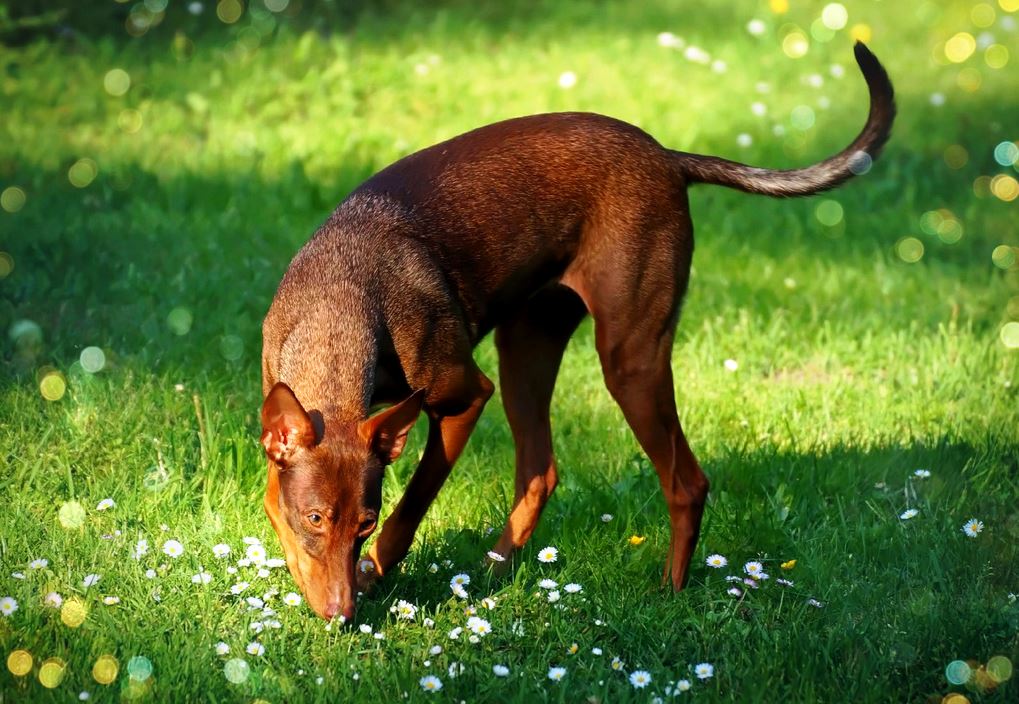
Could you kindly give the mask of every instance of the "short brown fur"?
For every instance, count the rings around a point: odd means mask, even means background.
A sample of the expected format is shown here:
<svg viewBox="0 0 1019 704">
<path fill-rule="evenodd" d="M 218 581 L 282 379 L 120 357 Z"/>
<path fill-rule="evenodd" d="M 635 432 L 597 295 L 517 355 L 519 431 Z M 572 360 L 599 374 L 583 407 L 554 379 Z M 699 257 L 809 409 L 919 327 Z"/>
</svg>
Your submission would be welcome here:
<svg viewBox="0 0 1019 704">
<path fill-rule="evenodd" d="M 582 113 L 536 115 L 495 123 L 410 155 L 376 174 L 346 199 L 291 262 L 263 324 L 263 440 L 270 463 L 264 507 L 282 543 L 292 575 L 318 615 L 353 619 L 356 593 L 387 573 L 408 552 L 416 529 L 454 464 L 495 387 L 472 360 L 472 348 L 494 328 L 503 401 L 516 446 L 515 500 L 507 524 L 493 550 L 504 558 L 525 544 L 557 482 L 548 408 L 563 351 L 575 328 L 588 313 L 594 318 L 596 345 L 608 389 L 656 469 L 670 515 L 672 538 L 663 576 L 677 591 L 683 586 L 699 530 L 709 483 L 688 445 L 677 415 L 670 362 L 674 333 L 689 277 L 694 242 L 686 191 L 690 183 L 713 183 L 774 196 L 804 195 L 830 188 L 852 176 L 865 153 L 874 158 L 888 137 L 895 112 L 891 84 L 874 55 L 858 43 L 855 54 L 871 91 L 871 113 L 861 135 L 842 153 L 806 169 L 773 171 L 667 149 L 636 127 L 605 116 Z M 383 469 L 400 454 L 411 426 L 422 409 L 428 417 L 428 444 L 400 502 L 363 560 L 359 551 L 379 518 Z M 397 404 L 370 418 L 368 410 L 377 404 Z"/>
</svg>

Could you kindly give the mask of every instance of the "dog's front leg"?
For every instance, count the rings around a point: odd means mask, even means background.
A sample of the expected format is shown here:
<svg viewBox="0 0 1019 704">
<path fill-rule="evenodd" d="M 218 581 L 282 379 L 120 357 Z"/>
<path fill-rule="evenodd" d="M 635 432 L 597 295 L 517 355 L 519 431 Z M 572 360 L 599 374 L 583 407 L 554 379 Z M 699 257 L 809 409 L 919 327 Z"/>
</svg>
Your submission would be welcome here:
<svg viewBox="0 0 1019 704">
<path fill-rule="evenodd" d="M 359 586 L 363 591 L 405 557 L 411 546 L 416 530 L 430 505 L 441 488 L 464 447 L 494 389 L 492 382 L 475 368 L 474 378 L 453 398 L 426 402 L 429 418 L 429 430 L 427 443 L 419 465 L 413 474 L 398 505 L 384 523 L 380 534 L 358 566 Z M 451 408 L 460 412 L 443 415 L 442 410 Z"/>
</svg>

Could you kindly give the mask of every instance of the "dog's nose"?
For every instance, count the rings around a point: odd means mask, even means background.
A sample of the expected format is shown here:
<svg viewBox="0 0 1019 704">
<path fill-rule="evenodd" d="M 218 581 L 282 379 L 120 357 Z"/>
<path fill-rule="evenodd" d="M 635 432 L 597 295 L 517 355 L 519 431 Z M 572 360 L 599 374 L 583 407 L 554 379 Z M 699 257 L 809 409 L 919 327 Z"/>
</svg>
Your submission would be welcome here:
<svg viewBox="0 0 1019 704">
<path fill-rule="evenodd" d="M 345 607 L 342 611 L 342 615 L 346 622 L 352 622 L 354 618 L 355 614 L 355 607 L 352 603 L 351 605 Z"/>
<path fill-rule="evenodd" d="M 324 614 L 326 619 L 332 620 L 340 610 L 340 602 L 329 602 L 325 607 Z"/>
</svg>

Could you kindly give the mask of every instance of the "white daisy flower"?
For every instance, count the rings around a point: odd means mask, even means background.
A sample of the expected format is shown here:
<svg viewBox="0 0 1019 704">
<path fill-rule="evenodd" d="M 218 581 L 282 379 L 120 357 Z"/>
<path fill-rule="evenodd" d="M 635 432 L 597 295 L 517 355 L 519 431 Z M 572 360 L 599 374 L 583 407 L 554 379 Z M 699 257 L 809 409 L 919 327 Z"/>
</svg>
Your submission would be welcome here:
<svg viewBox="0 0 1019 704">
<path fill-rule="evenodd" d="M 931 472 L 927 469 L 916 469 L 913 474 L 918 478 L 925 479 L 931 477 Z"/>
<path fill-rule="evenodd" d="M 106 605 L 115 605 L 120 603 L 120 598 L 117 596 L 105 596 L 103 599 L 103 603 Z"/>
<path fill-rule="evenodd" d="M 495 609 L 496 605 L 496 599 L 492 597 L 486 597 L 482 599 L 481 603 L 483 607 L 489 610 Z"/>
<path fill-rule="evenodd" d="M 247 646 L 245 650 L 249 654 L 255 656 L 260 656 L 264 654 L 264 646 L 256 641 L 251 641 Z"/>
<path fill-rule="evenodd" d="M 489 621 L 476 617 L 470 617 L 467 622 L 467 628 L 476 635 L 481 636 L 485 636 L 491 632 L 491 625 Z"/>
<path fill-rule="evenodd" d="M 651 676 L 647 671 L 637 670 L 630 673 L 629 680 L 633 688 L 642 689 L 647 686 L 652 680 Z"/>
<path fill-rule="evenodd" d="M 15 571 L 17 572 L 12 572 L 11 576 L 15 579 L 23 580 L 26 578 L 24 573 L 19 571 Z"/>
<path fill-rule="evenodd" d="M 899 518 L 902 520 L 908 520 L 913 518 L 918 515 L 919 511 L 916 509 L 908 509 L 901 514 L 900 514 Z"/>
<path fill-rule="evenodd" d="M 249 587 L 249 583 L 244 581 L 240 581 L 231 586 L 230 590 L 233 595 L 238 595 Z"/>
<path fill-rule="evenodd" d="M 299 606 L 302 602 L 302 597 L 295 592 L 289 592 L 283 596 L 283 601 L 286 605 L 291 606 Z"/>
<path fill-rule="evenodd" d="M 601 521 L 607 523 L 613 520 L 613 515 L 608 513 L 606 513 L 601 515 Z"/>
<path fill-rule="evenodd" d="M 759 586 L 757 581 L 753 579 L 748 577 L 743 579 L 743 584 L 753 589 L 757 589 Z"/>
<path fill-rule="evenodd" d="M 267 553 L 264 547 L 260 544 L 250 544 L 246 550 L 246 557 L 252 564 L 259 565 L 263 565 L 267 557 Z"/>
<path fill-rule="evenodd" d="M 99 582 L 101 578 L 101 575 L 95 574 L 87 574 L 84 578 L 82 583 L 84 587 L 88 588 L 93 586 Z"/>
<path fill-rule="evenodd" d="M 738 587 L 732 587 L 727 590 L 728 594 L 734 597 L 739 597 L 743 594 L 742 590 Z"/>
<path fill-rule="evenodd" d="M 18 608 L 18 602 L 12 597 L 6 596 L 0 599 L 0 613 L 5 617 L 10 617 Z"/>
<path fill-rule="evenodd" d="M 603 654 L 603 650 L 599 647 L 592 647 L 591 652 L 592 654 L 596 656 L 600 656 Z"/>
<path fill-rule="evenodd" d="M 155 570 L 151 568 L 150 568 L 145 571 L 144 576 L 148 579 L 152 579 L 156 578 L 157 574 Z"/>
<path fill-rule="evenodd" d="M 706 565 L 713 568 L 722 568 L 728 565 L 727 558 L 719 554 L 711 554 L 706 559 Z"/>
<path fill-rule="evenodd" d="M 709 679 L 713 676 L 714 668 L 712 664 L 706 662 L 697 664 L 694 668 L 694 671 L 697 678 L 703 680 Z"/>
<path fill-rule="evenodd" d="M 91 693 L 86 690 L 84 690 L 79 693 L 78 697 L 79 701 L 86 701 L 90 699 Z"/>
<path fill-rule="evenodd" d="M 63 603 L 63 597 L 58 593 L 54 591 L 46 594 L 43 600 L 44 605 L 48 607 L 57 609 L 61 607 Z"/>
<path fill-rule="evenodd" d="M 417 606 L 404 600 L 399 600 L 396 606 L 396 614 L 399 619 L 414 620 L 418 609 Z"/>
<path fill-rule="evenodd" d="M 257 597 L 247 597 L 245 600 L 250 610 L 256 610 L 264 608 L 264 602 L 261 598 Z"/>
<path fill-rule="evenodd" d="M 359 630 L 361 633 L 366 635 L 371 633 L 373 630 L 370 624 L 359 624 Z"/>
<path fill-rule="evenodd" d="M 142 556 L 148 553 L 149 549 L 149 545 L 147 539 L 139 539 L 135 545 L 131 552 L 131 557 L 136 560 L 140 560 Z"/>
<path fill-rule="evenodd" d="M 212 549 L 213 555 L 217 558 L 223 558 L 229 555 L 231 551 L 230 545 L 224 543 L 220 543 L 213 546 Z"/>
<path fill-rule="evenodd" d="M 563 588 L 565 592 L 572 594 L 581 592 L 583 588 L 580 584 L 576 583 L 567 583 Z"/>
<path fill-rule="evenodd" d="M 546 563 L 551 563 L 557 561 L 558 555 L 558 551 L 556 547 L 548 546 L 539 551 L 537 558 L 539 562 Z M 560 668 L 552 668 L 555 669 L 562 669 Z"/>
<path fill-rule="evenodd" d="M 547 676 L 551 680 L 557 682 L 561 681 L 565 677 L 566 673 L 566 668 L 560 667 L 550 667 Z"/>
<path fill-rule="evenodd" d="M 471 580 L 469 575 L 465 573 L 462 573 L 455 575 L 451 578 L 450 583 L 451 588 L 455 585 L 465 586 L 469 585 Z"/>
<path fill-rule="evenodd" d="M 286 564 L 285 560 L 281 558 L 270 558 L 265 561 L 265 566 L 271 569 L 283 568 Z"/>
<path fill-rule="evenodd" d="M 162 550 L 165 554 L 173 558 L 176 558 L 182 555 L 184 551 L 183 545 L 177 540 L 172 539 L 164 542 Z"/>
<path fill-rule="evenodd" d="M 495 664 L 492 668 L 494 674 L 499 677 L 505 677 L 510 674 L 510 670 L 507 666 L 500 664 Z"/>
<path fill-rule="evenodd" d="M 422 621 L 422 625 L 426 627 L 427 628 L 433 628 L 435 624 L 435 622 L 432 618 L 428 617 L 427 617 Z"/>
<path fill-rule="evenodd" d="M 438 645 L 433 645 L 429 650 L 430 655 L 435 656 L 441 654 L 443 650 L 442 646 Z"/>
<path fill-rule="evenodd" d="M 242 538 L 243 542 L 248 545 L 254 545 L 261 544 L 261 540 L 256 537 L 246 536 Z"/>
<path fill-rule="evenodd" d="M 561 593 L 557 590 L 553 590 L 548 592 L 547 597 L 548 603 L 553 603 L 557 602 L 561 597 Z"/>
<path fill-rule="evenodd" d="M 436 692 L 442 689 L 442 683 L 440 679 L 434 675 L 428 675 L 423 677 L 419 680 L 419 684 L 424 691 L 432 692 Z"/>
<path fill-rule="evenodd" d="M 816 599 L 814 598 L 809 598 L 806 603 L 810 606 L 817 608 L 823 608 L 824 604 Z"/>
<path fill-rule="evenodd" d="M 212 575 L 204 571 L 199 572 L 191 577 L 191 581 L 196 584 L 209 584 L 212 579 Z"/>
<path fill-rule="evenodd" d="M 215 646 L 214 645 L 216 654 L 222 656 L 227 654 L 230 652 L 230 648 L 228 644 L 220 640 Z"/>
<path fill-rule="evenodd" d="M 728 575 L 725 577 L 725 581 L 730 582 L 735 582 L 739 583 L 743 581 L 743 579 L 737 575 Z"/>
<path fill-rule="evenodd" d="M 47 567 L 49 563 L 47 559 L 43 558 L 32 560 L 29 564 L 29 568 L 34 570 L 38 570 L 43 569 Z"/>
<path fill-rule="evenodd" d="M 270 571 L 266 568 L 263 567 L 258 569 L 257 573 L 256 573 L 258 577 L 262 578 L 266 578 L 270 575 Z"/>
<path fill-rule="evenodd" d="M 448 635 L 449 639 L 454 640 L 458 640 L 462 633 L 463 629 L 462 627 L 455 627 L 449 631 Z"/>
<path fill-rule="evenodd" d="M 550 590 L 554 589 L 559 585 L 556 581 L 551 579 L 545 578 L 540 581 L 538 586 L 543 589 Z"/>
<path fill-rule="evenodd" d="M 462 674 L 465 670 L 464 664 L 460 662 L 452 662 L 447 669 L 448 674 L 451 678 L 455 678 Z"/>
<path fill-rule="evenodd" d="M 744 566 L 744 572 L 752 578 L 756 578 L 759 574 L 763 573 L 763 565 L 757 561 L 749 561 Z"/>
<path fill-rule="evenodd" d="M 228 566 L 227 565 L 226 570 L 227 573 L 232 575 L 237 573 L 237 568 L 233 566 Z"/>
<path fill-rule="evenodd" d="M 433 574 L 437 572 L 439 568 L 438 564 L 434 563 L 431 563 L 428 568 L 429 572 Z"/>
<path fill-rule="evenodd" d="M 254 621 L 249 626 L 250 630 L 257 634 L 263 631 L 265 626 L 262 622 L 258 621 Z"/>
<path fill-rule="evenodd" d="M 624 665 L 623 661 L 618 657 L 613 657 L 610 664 L 611 668 L 615 671 L 620 671 L 623 669 Z"/>
<path fill-rule="evenodd" d="M 498 552 L 490 551 L 486 554 L 488 558 L 495 562 L 504 562 L 506 558 Z"/>
<path fill-rule="evenodd" d="M 273 619 L 263 622 L 265 627 L 270 628 L 276 630 L 280 629 L 282 627 L 282 623 L 280 621 Z"/>
<path fill-rule="evenodd" d="M 692 685 L 690 681 L 685 679 L 682 679 L 676 682 L 676 690 L 679 692 L 685 692 L 689 690 Z"/>
<path fill-rule="evenodd" d="M 984 528 L 984 523 L 975 518 L 971 518 L 961 529 L 968 537 L 975 538 Z"/>
<path fill-rule="evenodd" d="M 104 498 L 97 504 L 96 511 L 104 511 L 111 508 L 115 507 L 115 501 L 111 498 Z"/>
<path fill-rule="evenodd" d="M 775 583 L 783 586 L 790 587 L 794 586 L 794 581 L 783 578 L 778 578 Z"/>
</svg>

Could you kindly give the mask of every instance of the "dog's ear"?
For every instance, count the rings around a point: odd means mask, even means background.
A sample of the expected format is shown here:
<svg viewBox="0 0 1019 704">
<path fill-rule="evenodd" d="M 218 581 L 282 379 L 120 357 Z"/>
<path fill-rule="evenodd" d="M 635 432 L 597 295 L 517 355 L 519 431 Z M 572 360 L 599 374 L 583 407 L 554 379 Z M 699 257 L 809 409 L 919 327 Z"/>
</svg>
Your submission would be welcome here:
<svg viewBox="0 0 1019 704">
<path fill-rule="evenodd" d="M 291 389 L 285 383 L 279 382 L 273 386 L 263 403 L 261 417 L 263 429 L 261 438 L 267 457 L 283 467 L 298 448 L 310 448 L 316 444 L 316 434 L 312 420 Z"/>
<path fill-rule="evenodd" d="M 390 464 L 400 455 L 406 443 L 407 436 L 421 411 L 425 394 L 422 388 L 400 403 L 361 422 L 358 429 L 361 436 L 385 464 Z"/>
</svg>

